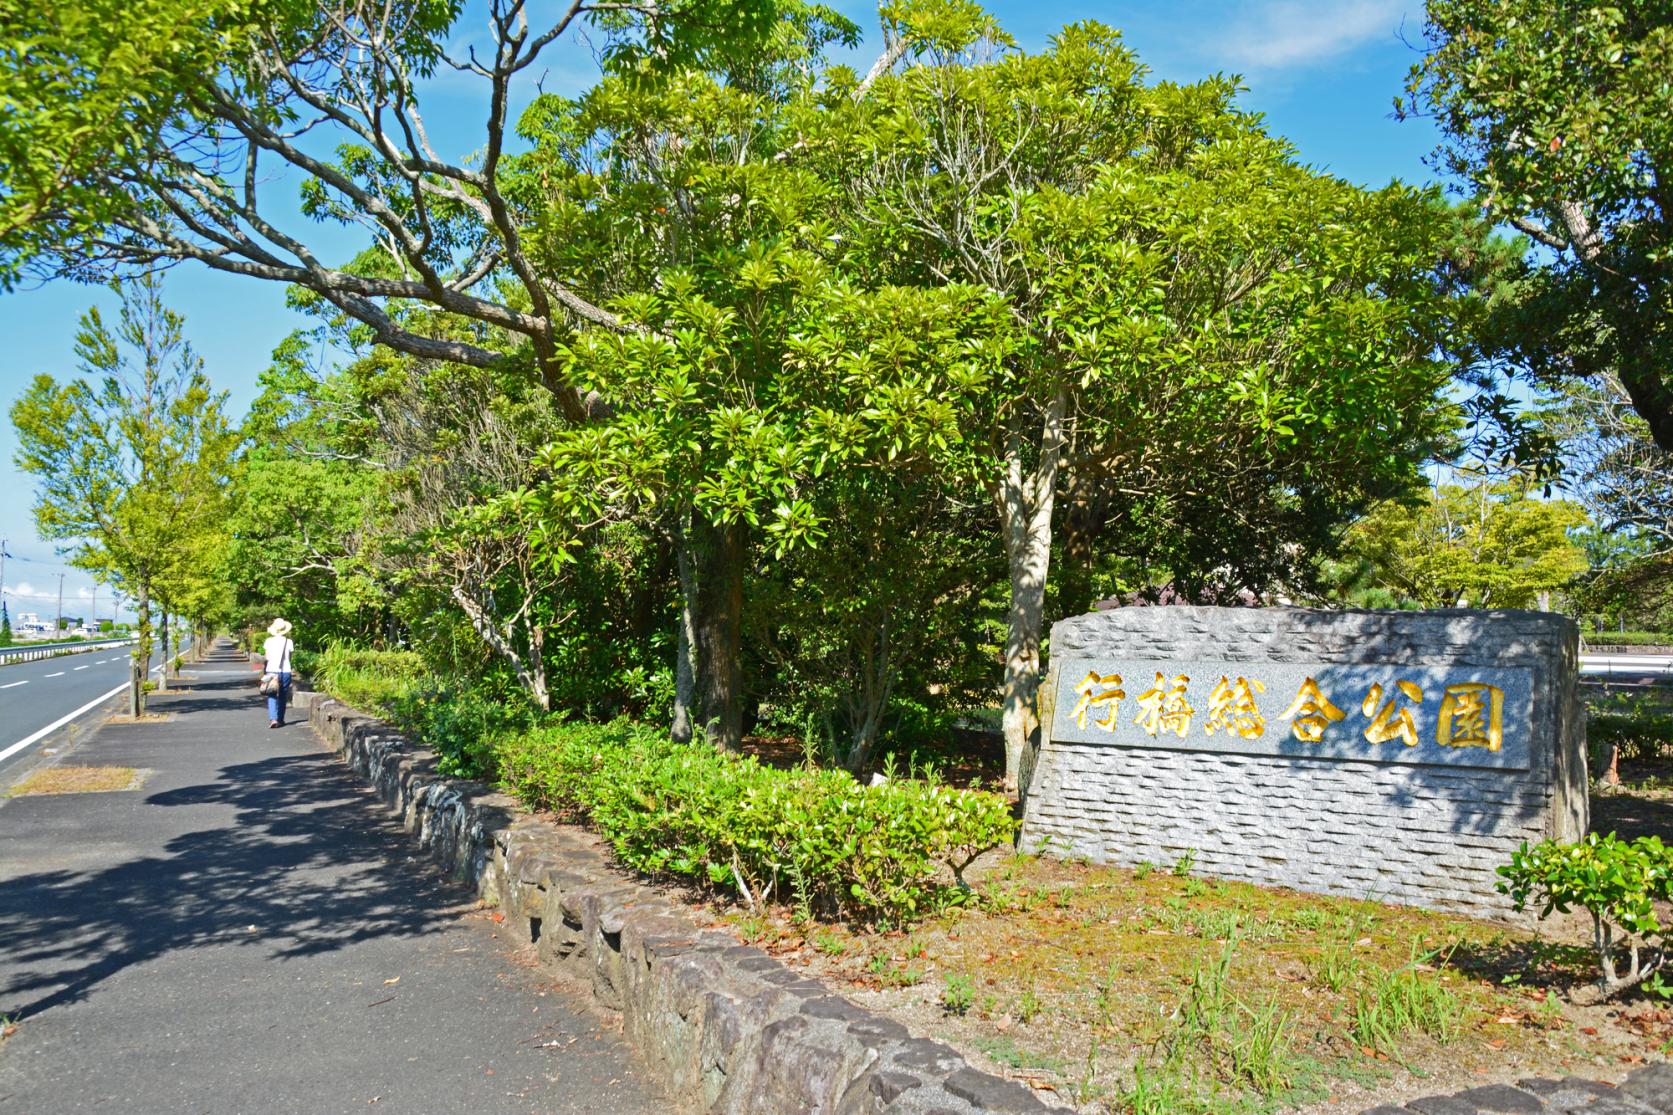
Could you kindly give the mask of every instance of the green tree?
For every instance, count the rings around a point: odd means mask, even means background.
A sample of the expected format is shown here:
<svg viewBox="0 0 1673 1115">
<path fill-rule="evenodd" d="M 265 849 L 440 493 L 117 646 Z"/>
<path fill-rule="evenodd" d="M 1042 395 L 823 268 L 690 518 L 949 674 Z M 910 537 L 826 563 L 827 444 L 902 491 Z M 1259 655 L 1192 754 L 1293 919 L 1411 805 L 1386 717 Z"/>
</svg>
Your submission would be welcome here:
<svg viewBox="0 0 1673 1115">
<path fill-rule="evenodd" d="M 20 442 L 16 463 L 38 479 L 34 515 L 40 537 L 64 542 L 73 564 L 91 571 L 132 598 L 139 625 L 131 708 L 136 716 L 143 711 L 142 677 L 153 648 L 152 605 L 155 592 L 180 593 L 189 581 L 207 578 L 205 567 L 225 518 L 224 495 L 237 437 L 224 416 L 225 394 L 214 392 L 185 335 L 183 318 L 163 305 L 161 281 L 152 275 L 122 287 L 118 321 L 112 329 L 95 308 L 84 315 L 75 343 L 82 376 L 59 385 L 50 375 L 38 375 L 10 411 Z"/>
<path fill-rule="evenodd" d="M 1500 341 L 1504 354 L 1543 375 L 1615 376 L 1661 448 L 1673 451 L 1673 216 L 1668 194 L 1673 168 L 1673 88 L 1673 8 L 1663 0 L 1630 0 L 1613 4 L 1519 0 L 1428 0 L 1428 55 L 1411 71 L 1403 112 L 1432 114 L 1446 138 L 1437 164 L 1470 186 L 1493 219 L 1509 223 L 1549 251 L 1530 261 L 1532 278 L 1505 316 Z"/>
<path fill-rule="evenodd" d="M 1004 299 L 1008 328 L 991 343 L 994 374 L 977 415 L 942 460 L 987 491 L 1009 568 L 1010 603 L 1002 693 L 1008 780 L 1016 780 L 1034 709 L 1060 493 L 1072 484 L 1080 508 L 1081 551 L 1132 555 L 1199 600 L 1308 578 L 1314 552 L 1371 501 L 1401 492 L 1457 419 L 1436 395 L 1453 370 L 1436 356 L 1451 316 L 1437 266 L 1451 225 L 1433 197 L 1398 186 L 1368 192 L 1310 170 L 1253 115 L 1238 108 L 1230 80 L 1153 84 L 1115 31 L 1092 23 L 1066 28 L 1038 55 L 1009 50 L 992 25 L 975 14 L 929 50 L 925 64 L 882 79 L 864 102 L 845 103 L 808 148 L 851 186 L 848 236 L 881 274 L 904 284 L 971 283 Z"/>
<path fill-rule="evenodd" d="M 964 330 L 980 333 L 987 300 L 971 288 L 876 292 L 856 284 L 832 211 L 844 200 L 839 180 L 804 160 L 803 127 L 830 99 L 857 100 L 912 39 L 903 27 L 868 80 L 841 79 L 829 90 L 818 85 L 825 47 L 854 38 L 853 24 L 818 6 L 789 5 L 776 33 L 748 66 L 678 72 L 661 85 L 610 77 L 581 99 L 541 98 L 520 124 L 536 148 L 518 167 L 548 208 L 526 241 L 541 270 L 571 276 L 578 289 L 636 327 L 624 332 L 588 329 L 563 347 L 564 375 L 590 396 L 611 400 L 611 414 L 556 440 L 548 468 L 575 507 L 594 511 L 575 481 L 613 492 L 650 519 L 676 550 L 681 577 L 673 735 L 700 729 L 721 746 L 737 746 L 743 728 L 745 586 L 756 545 L 765 540 L 777 555 L 818 541 L 824 529 L 809 493 L 825 470 L 913 455 L 927 437 L 957 437 L 957 421 L 944 399 L 975 382 Z M 840 375 L 815 360 L 843 359 Z"/>
<path fill-rule="evenodd" d="M 516 194 L 502 178 L 516 86 L 540 67 L 545 48 L 590 22 L 612 67 L 639 75 L 743 57 L 775 26 L 772 0 L 671 0 L 647 6 L 573 0 L 542 19 L 521 0 L 488 0 L 488 43 L 448 54 L 461 2 L 435 0 L 373 8 L 346 0 L 145 0 L 137 5 L 96 0 L 89 4 L 0 6 L 0 280 L 21 275 L 95 277 L 187 258 L 220 272 L 295 285 L 365 328 L 380 343 L 412 356 L 488 368 L 512 356 L 535 368 L 567 415 L 581 419 L 601 405 L 562 382 L 552 358 L 573 321 L 619 328 L 615 316 L 579 296 L 556 274 L 539 272 L 522 246 L 535 196 Z M 433 143 L 422 108 L 424 80 L 443 67 L 474 83 L 487 112 L 469 158 L 451 159 Z M 304 209 L 324 222 L 375 228 L 377 250 L 346 267 L 326 263 L 335 254 L 274 218 L 268 180 L 288 174 L 301 183 Z M 439 335 L 412 325 L 403 308 L 414 303 L 469 320 L 476 329 Z"/>
<path fill-rule="evenodd" d="M 1414 506 L 1392 501 L 1381 505 L 1352 529 L 1352 547 L 1372 568 L 1375 580 L 1422 607 L 1549 608 L 1551 596 L 1570 587 L 1587 568 L 1586 552 L 1575 534 L 1589 523 L 1584 509 L 1571 501 L 1538 499 L 1523 481 L 1511 480 L 1437 486 L 1426 500 Z"/>
</svg>

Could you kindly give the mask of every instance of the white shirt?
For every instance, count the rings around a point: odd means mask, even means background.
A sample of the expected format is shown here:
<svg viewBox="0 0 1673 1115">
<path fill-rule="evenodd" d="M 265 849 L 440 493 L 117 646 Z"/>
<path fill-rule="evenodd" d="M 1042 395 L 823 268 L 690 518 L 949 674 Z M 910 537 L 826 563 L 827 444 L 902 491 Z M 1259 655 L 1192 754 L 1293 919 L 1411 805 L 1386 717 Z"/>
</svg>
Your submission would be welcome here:
<svg viewBox="0 0 1673 1115">
<path fill-rule="evenodd" d="M 291 656 L 294 642 L 287 637 L 274 635 L 269 637 L 264 644 L 265 671 L 271 673 L 283 673 L 292 671 Z"/>
</svg>

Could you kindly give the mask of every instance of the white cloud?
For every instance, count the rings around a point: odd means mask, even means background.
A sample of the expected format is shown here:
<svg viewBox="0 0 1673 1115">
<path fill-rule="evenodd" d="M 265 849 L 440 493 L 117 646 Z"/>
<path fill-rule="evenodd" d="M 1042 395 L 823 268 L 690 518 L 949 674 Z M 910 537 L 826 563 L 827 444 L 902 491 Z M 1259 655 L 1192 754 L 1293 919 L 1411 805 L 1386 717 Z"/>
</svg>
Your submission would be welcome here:
<svg viewBox="0 0 1673 1115">
<path fill-rule="evenodd" d="M 1276 0 L 1263 4 L 1246 6 L 1243 15 L 1215 39 L 1218 52 L 1231 62 L 1230 69 L 1247 72 L 1316 65 L 1340 57 L 1372 42 L 1392 40 L 1403 22 L 1414 36 L 1422 25 L 1421 5 L 1401 0 Z"/>
<path fill-rule="evenodd" d="M 21 598 L 39 598 L 43 596 L 29 581 L 20 581 L 9 590 L 12 595 Z"/>
</svg>

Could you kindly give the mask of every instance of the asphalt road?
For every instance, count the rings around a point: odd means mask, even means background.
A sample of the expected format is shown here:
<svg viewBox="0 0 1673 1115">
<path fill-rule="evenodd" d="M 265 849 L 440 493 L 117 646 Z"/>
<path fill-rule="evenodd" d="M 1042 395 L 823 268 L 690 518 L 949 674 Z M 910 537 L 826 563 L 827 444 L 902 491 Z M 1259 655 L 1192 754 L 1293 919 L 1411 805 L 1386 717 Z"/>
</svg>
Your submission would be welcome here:
<svg viewBox="0 0 1673 1115">
<path fill-rule="evenodd" d="M 119 707 L 118 695 L 112 692 L 128 681 L 130 647 L 118 646 L 0 667 L 0 782 L 10 781 L 18 767 L 37 758 L 39 750 L 59 747 L 75 728 L 85 728 L 96 711 L 107 703 L 113 708 Z M 66 723 L 58 723 L 79 710 L 85 710 Z M 161 661 L 160 653 L 152 656 L 153 667 Z M 37 733 L 54 725 L 59 726 L 37 737 Z M 109 694 L 108 702 L 99 698 Z"/>
<path fill-rule="evenodd" d="M 145 776 L 141 787 L 119 792 L 0 798 L 0 1011 L 19 1028 L 0 1048 L 0 1114 L 57 1115 L 95 1111 L 231 1115 L 333 1115 L 370 1110 L 418 1115 L 670 1115 L 678 1109 L 641 1079 L 638 1063 L 616 1032 L 530 963 L 526 943 L 514 947 L 465 889 L 443 878 L 346 767 L 322 748 L 304 720 L 270 731 L 245 662 L 197 670 L 190 689 L 154 699 L 158 721 L 108 723 L 49 759 L 49 763 L 133 767 Z"/>
</svg>

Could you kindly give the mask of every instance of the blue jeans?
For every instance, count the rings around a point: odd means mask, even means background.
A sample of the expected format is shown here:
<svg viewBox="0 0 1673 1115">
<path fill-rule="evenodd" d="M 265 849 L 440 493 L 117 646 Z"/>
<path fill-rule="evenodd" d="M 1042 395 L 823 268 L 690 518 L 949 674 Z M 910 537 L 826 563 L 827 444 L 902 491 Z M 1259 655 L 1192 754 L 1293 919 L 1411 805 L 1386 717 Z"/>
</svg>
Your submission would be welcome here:
<svg viewBox="0 0 1673 1115">
<path fill-rule="evenodd" d="M 269 720 L 283 723 L 285 709 L 288 701 L 291 679 L 291 672 L 282 672 L 277 675 L 279 682 L 279 690 L 277 694 L 268 696 L 267 701 Z"/>
</svg>

